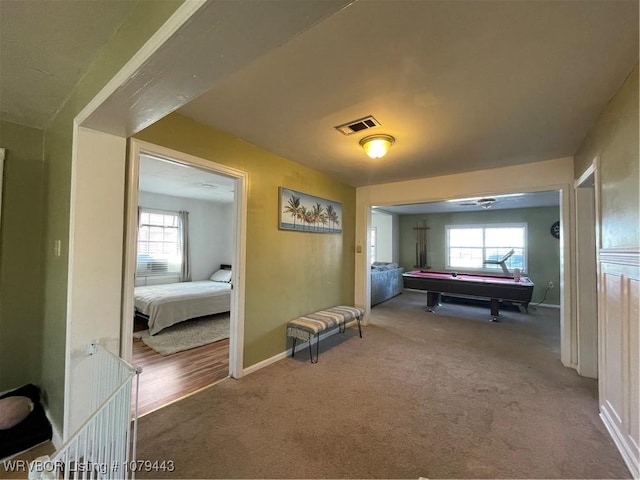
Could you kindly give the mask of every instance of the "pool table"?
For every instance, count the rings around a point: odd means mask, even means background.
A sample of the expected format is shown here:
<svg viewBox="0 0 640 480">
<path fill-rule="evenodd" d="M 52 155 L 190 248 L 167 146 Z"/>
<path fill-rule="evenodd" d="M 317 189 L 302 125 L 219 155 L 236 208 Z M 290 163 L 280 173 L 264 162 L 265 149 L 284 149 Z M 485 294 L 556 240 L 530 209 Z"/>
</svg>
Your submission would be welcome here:
<svg viewBox="0 0 640 480">
<path fill-rule="evenodd" d="M 492 321 L 498 321 L 500 301 L 505 300 L 515 302 L 527 309 L 533 293 L 534 283 L 527 277 L 520 277 L 517 282 L 511 277 L 505 277 L 486 275 L 467 274 L 421 270 L 415 270 L 403 274 L 404 288 L 423 290 L 427 290 L 427 304 L 429 311 L 433 311 L 439 302 L 441 294 L 450 294 L 489 298 L 490 300 Z"/>
</svg>

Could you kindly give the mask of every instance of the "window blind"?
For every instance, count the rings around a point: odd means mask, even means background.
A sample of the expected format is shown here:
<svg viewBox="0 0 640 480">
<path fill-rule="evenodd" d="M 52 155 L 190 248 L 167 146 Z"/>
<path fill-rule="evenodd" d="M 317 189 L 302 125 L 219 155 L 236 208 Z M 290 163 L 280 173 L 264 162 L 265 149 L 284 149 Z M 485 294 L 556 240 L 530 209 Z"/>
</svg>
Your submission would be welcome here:
<svg viewBox="0 0 640 480">
<path fill-rule="evenodd" d="M 179 274 L 181 269 L 182 259 L 179 216 L 177 212 L 171 212 L 141 208 L 139 216 L 137 260 L 136 275 L 141 276 Z"/>
</svg>

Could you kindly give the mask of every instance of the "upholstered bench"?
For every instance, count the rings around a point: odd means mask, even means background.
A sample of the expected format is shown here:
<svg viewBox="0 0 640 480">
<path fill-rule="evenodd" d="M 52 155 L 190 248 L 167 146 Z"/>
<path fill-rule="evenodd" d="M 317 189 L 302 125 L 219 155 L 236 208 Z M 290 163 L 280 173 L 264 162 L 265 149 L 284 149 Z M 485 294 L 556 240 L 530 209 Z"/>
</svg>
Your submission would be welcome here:
<svg viewBox="0 0 640 480">
<path fill-rule="evenodd" d="M 319 311 L 308 315 L 302 316 L 288 322 L 287 329 L 287 337 L 293 337 L 292 356 L 294 358 L 297 339 L 309 342 L 310 363 L 317 363 L 319 352 L 319 334 L 323 331 L 338 325 L 340 333 L 344 333 L 345 329 L 347 323 L 353 320 L 357 320 L 360 338 L 362 338 L 361 321 L 364 314 L 364 310 L 358 307 L 344 306 L 339 306 Z M 316 338 L 316 358 L 314 362 L 313 358 L 311 344 L 312 339 L 315 334 Z"/>
</svg>

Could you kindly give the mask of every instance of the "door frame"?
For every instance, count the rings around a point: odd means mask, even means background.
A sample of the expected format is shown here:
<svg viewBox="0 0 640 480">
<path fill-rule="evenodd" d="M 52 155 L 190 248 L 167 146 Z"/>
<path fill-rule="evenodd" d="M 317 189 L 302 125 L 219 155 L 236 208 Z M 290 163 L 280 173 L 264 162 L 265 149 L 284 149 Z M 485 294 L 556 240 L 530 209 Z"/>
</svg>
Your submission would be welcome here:
<svg viewBox="0 0 640 480">
<path fill-rule="evenodd" d="M 600 214 L 599 191 L 600 187 L 599 170 L 599 160 L 597 156 L 591 164 L 574 183 L 575 200 L 575 223 L 576 235 L 575 242 L 576 288 L 575 303 L 577 331 L 577 370 L 580 375 L 592 378 L 598 378 L 598 305 L 597 301 L 598 293 L 598 253 L 600 246 Z"/>
<path fill-rule="evenodd" d="M 233 223 L 232 286 L 230 323 L 229 364 L 229 375 L 234 378 L 243 377 L 244 323 L 245 288 L 244 281 L 246 249 L 246 221 L 248 176 L 246 172 L 195 156 L 140 140 L 131 137 L 129 141 L 129 149 L 126 186 L 127 190 L 125 212 L 125 240 L 124 251 L 121 336 L 120 356 L 130 362 L 132 355 L 133 327 L 134 295 L 137 241 L 137 221 L 139 182 L 139 158 L 143 153 L 169 160 L 177 163 L 233 178 L 235 182 L 234 192 Z"/>
</svg>

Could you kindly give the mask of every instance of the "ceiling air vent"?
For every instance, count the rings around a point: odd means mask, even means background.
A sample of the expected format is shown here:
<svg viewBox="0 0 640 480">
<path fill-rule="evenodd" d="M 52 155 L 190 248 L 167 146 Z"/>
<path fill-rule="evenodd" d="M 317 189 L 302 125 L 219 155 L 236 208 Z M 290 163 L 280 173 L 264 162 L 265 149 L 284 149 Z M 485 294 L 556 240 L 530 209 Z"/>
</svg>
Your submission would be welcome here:
<svg viewBox="0 0 640 480">
<path fill-rule="evenodd" d="M 334 127 L 337 130 L 345 135 L 349 135 L 368 129 L 376 127 L 382 125 L 372 116 L 368 116 L 354 121 L 349 122 L 345 124 Z"/>
</svg>

